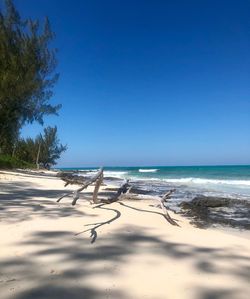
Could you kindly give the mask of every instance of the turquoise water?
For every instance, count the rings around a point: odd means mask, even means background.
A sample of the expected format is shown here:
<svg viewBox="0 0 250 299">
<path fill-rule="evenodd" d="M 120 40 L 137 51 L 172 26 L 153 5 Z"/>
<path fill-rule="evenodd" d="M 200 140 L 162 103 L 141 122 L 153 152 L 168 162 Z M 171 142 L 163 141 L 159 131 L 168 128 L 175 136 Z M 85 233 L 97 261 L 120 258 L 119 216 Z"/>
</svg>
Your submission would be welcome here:
<svg viewBox="0 0 250 299">
<path fill-rule="evenodd" d="M 250 184 L 250 165 L 242 165 L 240 166 L 175 166 L 164 166 L 142 167 L 105 167 L 104 169 L 106 173 L 111 175 L 118 176 L 126 175 L 129 177 L 133 177 L 149 179 L 187 179 L 189 178 L 217 180 L 228 180 L 249 181 Z M 61 169 L 74 170 L 93 170 L 98 168 L 84 167 L 78 167 L 76 168 L 63 168 Z"/>
<path fill-rule="evenodd" d="M 131 180 L 143 182 L 146 184 L 154 184 L 159 183 L 167 185 L 170 187 L 182 186 L 194 190 L 196 189 L 201 193 L 201 191 L 220 192 L 223 196 L 226 194 L 237 196 L 250 196 L 250 165 L 241 165 L 239 166 L 178 166 L 174 167 L 170 166 L 165 167 L 161 166 L 145 167 L 104 167 L 104 173 L 105 177 L 112 177 L 124 179 L 127 178 Z M 98 168 L 88 168 L 81 167 L 77 168 L 66 168 L 73 170 L 94 170 Z"/>
<path fill-rule="evenodd" d="M 104 169 L 108 171 L 119 172 L 127 172 L 129 176 L 133 176 L 147 178 L 170 179 L 196 178 L 206 179 L 225 180 L 250 180 L 250 166 L 246 165 L 242 166 L 190 166 L 164 167 L 160 166 L 148 167 L 108 167 Z"/>
</svg>

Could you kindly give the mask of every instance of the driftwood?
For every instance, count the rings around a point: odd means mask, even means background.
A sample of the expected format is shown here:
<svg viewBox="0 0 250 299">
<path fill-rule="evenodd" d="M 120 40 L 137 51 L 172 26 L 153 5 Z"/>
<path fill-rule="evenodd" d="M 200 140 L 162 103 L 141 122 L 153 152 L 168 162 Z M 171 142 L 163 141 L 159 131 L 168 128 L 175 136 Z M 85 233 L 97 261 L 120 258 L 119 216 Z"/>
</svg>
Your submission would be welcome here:
<svg viewBox="0 0 250 299">
<path fill-rule="evenodd" d="M 161 198 L 160 197 L 159 203 L 160 201 L 160 205 L 164 213 L 165 217 L 168 221 L 171 224 L 176 226 L 180 226 L 178 224 L 169 214 L 165 204 L 170 197 L 173 192 L 175 192 L 175 189 L 173 189 L 169 191 Z"/>
<path fill-rule="evenodd" d="M 64 187 L 67 187 L 65 186 L 73 184 L 78 185 L 82 185 L 86 182 L 86 178 L 85 178 L 81 176 L 65 173 L 60 174 L 59 176 L 65 183 Z"/>
<path fill-rule="evenodd" d="M 129 199 L 129 200 L 133 199 L 140 199 L 140 196 L 137 194 L 131 194 L 130 192 L 132 187 L 134 187 L 129 184 L 129 180 L 125 180 L 123 184 L 119 187 L 115 194 L 110 197 L 106 199 L 102 199 L 101 201 L 98 201 L 98 192 L 101 185 L 103 181 L 103 168 L 101 168 L 95 175 L 90 178 L 79 177 L 72 175 L 65 174 L 61 175 L 61 179 L 65 182 L 65 186 L 69 184 L 81 184 L 82 186 L 73 192 L 73 197 L 72 205 L 75 205 L 79 198 L 80 192 L 87 188 L 91 184 L 95 183 L 95 186 L 92 199 L 95 204 L 102 202 L 102 203 L 106 204 L 110 204 L 116 202 L 120 200 Z M 179 226 L 177 222 L 169 215 L 166 205 L 167 199 L 169 199 L 173 192 L 175 192 L 175 189 L 169 191 L 161 197 L 156 199 L 160 202 L 160 206 L 163 212 L 163 215 L 170 224 L 177 226 Z M 72 194 L 71 192 L 64 195 L 57 200 L 59 203 L 61 199 Z"/>
<path fill-rule="evenodd" d="M 120 200 L 120 199 L 123 194 L 127 194 L 130 190 L 129 180 L 125 180 L 124 182 L 117 191 L 112 197 L 108 198 L 107 203 L 112 203 L 117 201 Z"/>
<path fill-rule="evenodd" d="M 125 181 L 121 187 L 120 187 L 115 195 L 107 200 L 106 203 L 111 203 L 115 202 L 119 200 L 126 199 L 137 199 L 139 196 L 136 194 L 129 194 L 130 190 L 131 190 L 132 186 L 129 185 L 129 181 L 127 179 L 126 183 Z M 169 191 L 164 195 L 157 200 L 160 202 L 160 206 L 163 211 L 164 215 L 164 216 L 169 223 L 175 226 L 179 226 L 178 224 L 169 214 L 165 204 L 170 197 L 172 193 L 176 191 L 176 189 L 173 189 Z"/>
<path fill-rule="evenodd" d="M 99 177 L 96 181 L 95 190 L 94 188 L 93 197 L 93 201 L 96 205 L 97 201 L 97 198 L 99 189 L 103 181 L 103 170 L 101 174 Z"/>
<path fill-rule="evenodd" d="M 80 192 L 87 188 L 90 185 L 97 181 L 98 181 L 99 186 L 97 190 L 97 193 L 103 179 L 103 168 L 99 168 L 101 169 L 92 177 L 84 182 L 83 181 L 83 186 L 73 192 L 73 197 L 72 205 L 75 205 L 79 197 Z M 69 192 L 58 199 L 57 202 L 60 202 L 62 198 L 63 198 L 72 194 L 72 192 Z M 95 200 L 96 202 L 96 199 L 97 195 L 96 195 Z"/>
<path fill-rule="evenodd" d="M 169 199 L 172 193 L 175 192 L 175 189 L 169 190 L 166 194 L 161 197 L 160 197 L 156 199 L 160 202 L 160 206 L 163 212 L 164 216 L 169 223 L 175 226 L 179 226 L 177 222 L 169 215 L 166 205 L 167 199 Z M 136 194 L 129 194 L 130 187 L 127 191 L 120 195 L 117 200 L 122 199 L 136 200 L 136 199 L 140 198 L 140 196 Z"/>
</svg>

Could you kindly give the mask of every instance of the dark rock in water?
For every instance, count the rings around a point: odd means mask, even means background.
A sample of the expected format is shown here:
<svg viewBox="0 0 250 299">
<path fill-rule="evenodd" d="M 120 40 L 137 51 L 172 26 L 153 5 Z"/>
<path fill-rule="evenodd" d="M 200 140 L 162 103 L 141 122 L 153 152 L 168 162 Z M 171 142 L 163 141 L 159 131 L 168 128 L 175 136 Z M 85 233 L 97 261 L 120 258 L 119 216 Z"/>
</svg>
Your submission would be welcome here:
<svg viewBox="0 0 250 299">
<path fill-rule="evenodd" d="M 246 200 L 237 199 L 220 197 L 204 196 L 201 195 L 194 198 L 192 201 L 188 202 L 182 202 L 180 205 L 181 207 L 185 209 L 197 207 L 205 207 L 209 208 L 224 207 L 228 207 L 236 205 L 245 205 L 245 206 L 250 208 L 250 201 Z"/>
<path fill-rule="evenodd" d="M 180 205 L 183 214 L 191 218 L 193 223 L 199 227 L 204 228 L 216 224 L 228 225 L 234 227 L 250 229 L 250 201 L 237 199 L 219 197 L 215 197 L 197 196 L 192 201 L 188 202 L 182 202 Z"/>
<path fill-rule="evenodd" d="M 181 205 L 182 208 L 191 208 L 195 206 L 196 207 L 200 206 L 201 207 L 212 207 L 210 208 L 221 207 L 230 206 L 238 204 L 243 204 L 250 207 L 250 201 L 246 200 L 235 199 L 229 198 L 220 197 L 204 196 L 196 196 L 192 201 L 188 202 L 182 202 Z"/>
</svg>

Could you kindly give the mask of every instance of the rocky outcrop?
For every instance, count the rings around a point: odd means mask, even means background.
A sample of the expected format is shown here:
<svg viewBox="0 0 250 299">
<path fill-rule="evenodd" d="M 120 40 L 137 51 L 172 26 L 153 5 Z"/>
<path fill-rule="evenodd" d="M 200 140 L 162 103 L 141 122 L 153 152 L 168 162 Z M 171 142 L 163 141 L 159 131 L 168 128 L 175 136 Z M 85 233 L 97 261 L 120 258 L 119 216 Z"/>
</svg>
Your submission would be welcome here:
<svg viewBox="0 0 250 299">
<path fill-rule="evenodd" d="M 180 205 L 182 214 L 191 218 L 191 222 L 197 226 L 204 228 L 209 226 L 218 224 L 241 228 L 250 229 L 250 201 L 248 200 L 233 199 L 233 198 L 197 196 L 189 202 L 182 202 Z"/>
</svg>

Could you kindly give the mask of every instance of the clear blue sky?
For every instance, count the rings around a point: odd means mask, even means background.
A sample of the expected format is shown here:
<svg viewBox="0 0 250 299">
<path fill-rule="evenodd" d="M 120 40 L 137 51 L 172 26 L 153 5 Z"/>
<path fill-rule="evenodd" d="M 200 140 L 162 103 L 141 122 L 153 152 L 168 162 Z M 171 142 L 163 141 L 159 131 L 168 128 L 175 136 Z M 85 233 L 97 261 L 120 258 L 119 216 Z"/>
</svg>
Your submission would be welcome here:
<svg viewBox="0 0 250 299">
<path fill-rule="evenodd" d="M 62 103 L 63 107 L 59 117 L 47 117 L 45 125 L 58 125 L 61 141 L 68 144 L 68 150 L 59 161 L 59 166 L 120 165 L 169 165 L 250 164 L 250 1 L 246 0 L 201 0 L 144 1 L 128 0 L 124 1 L 94 0 L 84 1 L 70 0 L 16 0 L 15 3 L 22 15 L 40 19 L 47 15 L 57 36 L 52 45 L 60 49 L 58 54 L 60 79 L 55 89 L 53 103 Z M 42 130 L 42 126 L 32 125 L 23 129 L 23 136 L 35 135 Z"/>
</svg>

